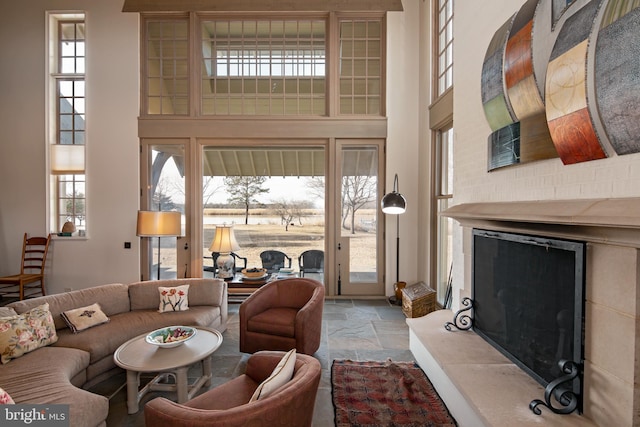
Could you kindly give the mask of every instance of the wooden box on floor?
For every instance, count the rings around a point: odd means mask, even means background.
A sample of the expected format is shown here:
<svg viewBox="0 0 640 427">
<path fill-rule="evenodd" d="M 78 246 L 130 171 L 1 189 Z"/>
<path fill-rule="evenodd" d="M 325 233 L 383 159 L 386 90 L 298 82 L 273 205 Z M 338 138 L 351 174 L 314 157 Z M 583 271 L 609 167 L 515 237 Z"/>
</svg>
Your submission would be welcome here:
<svg viewBox="0 0 640 427">
<path fill-rule="evenodd" d="M 436 300 L 436 291 L 432 289 L 423 282 L 419 282 L 413 285 L 405 287 L 402 291 L 402 309 L 405 315 L 410 318 L 414 318 L 423 316 L 435 310 Z"/>
</svg>

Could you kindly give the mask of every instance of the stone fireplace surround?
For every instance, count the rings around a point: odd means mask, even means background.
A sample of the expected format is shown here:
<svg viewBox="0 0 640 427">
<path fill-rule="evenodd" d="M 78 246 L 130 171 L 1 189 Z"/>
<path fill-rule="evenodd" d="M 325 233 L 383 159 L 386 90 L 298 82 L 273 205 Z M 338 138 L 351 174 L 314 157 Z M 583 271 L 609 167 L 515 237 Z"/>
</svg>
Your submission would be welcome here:
<svg viewBox="0 0 640 427">
<path fill-rule="evenodd" d="M 457 291 L 453 310 L 440 310 L 423 317 L 407 320 L 410 330 L 410 347 L 418 362 L 430 379 L 461 426 L 614 426 L 618 427 L 640 425 L 640 306 L 639 302 L 640 274 L 640 198 L 618 199 L 469 203 L 454 206 L 444 213 L 459 222 L 463 228 L 464 288 Z M 587 241 L 585 304 L 585 344 L 583 414 L 557 415 L 541 406 L 542 416 L 534 415 L 527 406 L 532 399 L 544 399 L 544 388 L 472 331 L 447 332 L 442 324 L 452 320 L 459 300 L 471 294 L 471 231 L 476 228 Z"/>
</svg>

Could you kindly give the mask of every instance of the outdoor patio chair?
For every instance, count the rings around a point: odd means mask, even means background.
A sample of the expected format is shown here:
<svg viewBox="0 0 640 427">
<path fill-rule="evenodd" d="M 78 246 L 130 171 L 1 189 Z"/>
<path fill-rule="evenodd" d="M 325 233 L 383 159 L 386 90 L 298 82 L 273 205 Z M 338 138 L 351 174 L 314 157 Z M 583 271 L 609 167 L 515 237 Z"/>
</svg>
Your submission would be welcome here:
<svg viewBox="0 0 640 427">
<path fill-rule="evenodd" d="M 0 295 L 12 295 L 17 294 L 20 300 L 39 294 L 45 296 L 44 272 L 47 255 L 51 237 L 34 237 L 28 238 L 25 232 L 23 240 L 22 257 L 20 273 L 10 276 L 0 277 Z"/>
<path fill-rule="evenodd" d="M 260 253 L 260 256 L 262 263 L 263 268 L 267 269 L 267 274 L 276 273 L 282 268 L 290 268 L 292 264 L 292 258 L 280 251 L 276 250 L 267 250 Z"/>
<path fill-rule="evenodd" d="M 298 259 L 300 275 L 304 277 L 306 273 L 324 273 L 324 251 L 320 250 L 307 250 L 302 252 Z"/>
</svg>

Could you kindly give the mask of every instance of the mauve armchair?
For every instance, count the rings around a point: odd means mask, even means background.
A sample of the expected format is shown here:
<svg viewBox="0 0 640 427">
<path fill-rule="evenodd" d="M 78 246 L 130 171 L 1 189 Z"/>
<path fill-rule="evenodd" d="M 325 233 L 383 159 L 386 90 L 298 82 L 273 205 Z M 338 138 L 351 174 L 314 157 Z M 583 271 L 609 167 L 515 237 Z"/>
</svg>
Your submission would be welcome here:
<svg viewBox="0 0 640 427">
<path fill-rule="evenodd" d="M 294 370 L 293 378 L 268 397 L 248 403 L 252 395 L 260 383 L 268 378 L 285 353 L 265 351 L 253 354 L 248 360 L 245 373 L 182 404 L 160 397 L 153 399 L 144 406 L 145 426 L 182 427 L 203 427 L 207 426 L 244 427 L 311 426 L 314 406 L 321 373 L 321 366 L 318 360 L 308 355 L 297 354 Z"/>
<path fill-rule="evenodd" d="M 262 350 L 272 350 L 287 351 L 295 347 L 297 352 L 312 355 L 318 350 L 320 344 L 322 324 L 322 318 L 325 292 L 324 285 L 316 280 L 305 278 L 287 278 L 268 283 L 256 291 L 241 304 L 239 309 L 240 327 L 240 352 L 253 353 Z"/>
</svg>

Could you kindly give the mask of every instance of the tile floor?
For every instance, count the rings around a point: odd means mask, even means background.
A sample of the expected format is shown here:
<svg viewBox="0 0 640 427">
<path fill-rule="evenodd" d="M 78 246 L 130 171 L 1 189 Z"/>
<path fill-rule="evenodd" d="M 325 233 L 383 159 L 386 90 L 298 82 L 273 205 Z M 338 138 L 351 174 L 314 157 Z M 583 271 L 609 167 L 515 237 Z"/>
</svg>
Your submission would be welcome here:
<svg viewBox="0 0 640 427">
<path fill-rule="evenodd" d="M 314 356 L 321 362 L 323 370 L 314 411 L 313 427 L 326 427 L 334 425 L 334 416 L 331 395 L 330 372 L 332 359 L 375 360 L 415 361 L 409 349 L 408 328 L 405 322 L 405 317 L 399 306 L 390 305 L 387 300 L 338 300 L 330 299 L 325 302 L 323 321 L 323 334 L 320 348 Z M 248 354 L 239 353 L 239 327 L 238 304 L 230 304 L 228 328 L 223 334 L 224 340 L 222 345 L 212 356 L 214 376 L 212 387 L 223 383 L 243 372 Z M 141 411 L 129 416 L 126 409 L 126 389 L 117 389 L 124 384 L 124 373 L 95 386 L 92 391 L 110 396 L 110 412 L 107 421 L 107 427 L 139 427 L 144 425 L 143 404 L 161 394 L 153 391 L 145 396 L 140 405 Z"/>
</svg>

